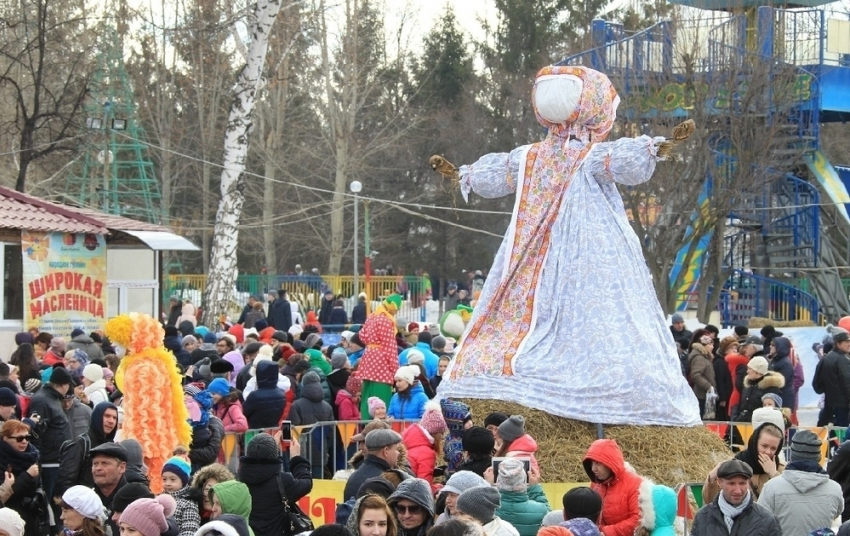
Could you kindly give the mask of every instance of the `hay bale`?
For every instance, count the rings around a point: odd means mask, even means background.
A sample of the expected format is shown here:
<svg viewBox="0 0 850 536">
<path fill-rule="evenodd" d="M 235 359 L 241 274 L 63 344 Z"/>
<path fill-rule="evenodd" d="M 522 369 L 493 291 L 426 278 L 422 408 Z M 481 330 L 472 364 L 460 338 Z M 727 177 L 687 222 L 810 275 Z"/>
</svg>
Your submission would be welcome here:
<svg viewBox="0 0 850 536">
<path fill-rule="evenodd" d="M 752 329 L 761 328 L 770 325 L 774 326 L 775 328 L 808 327 L 813 327 L 817 324 L 811 320 L 792 320 L 794 321 L 777 320 L 761 317 L 752 317 L 747 321 L 747 326 Z"/>
<path fill-rule="evenodd" d="M 718 461 L 731 458 L 731 452 L 723 441 L 714 433 L 701 426 L 689 428 L 679 427 L 604 425 L 605 437 L 617 441 L 624 453 L 626 461 L 632 465 L 638 473 L 655 481 L 672 487 L 683 482 L 702 482 Z M 596 426 L 586 422 L 562 418 L 517 404 L 495 400 L 460 399 L 469 405 L 477 421 L 481 422 L 487 414 L 496 411 L 508 414 L 522 414 L 526 419 L 527 432 L 537 441 L 539 449 L 537 455 L 544 481 L 553 482 L 587 482 L 588 478 L 581 462 L 588 447 L 597 437 Z"/>
</svg>

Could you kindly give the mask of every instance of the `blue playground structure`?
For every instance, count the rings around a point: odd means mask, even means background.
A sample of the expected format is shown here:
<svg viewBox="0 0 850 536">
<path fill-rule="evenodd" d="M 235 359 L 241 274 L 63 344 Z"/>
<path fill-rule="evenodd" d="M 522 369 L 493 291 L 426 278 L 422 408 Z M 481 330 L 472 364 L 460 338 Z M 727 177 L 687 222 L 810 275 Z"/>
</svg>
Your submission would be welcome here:
<svg viewBox="0 0 850 536">
<path fill-rule="evenodd" d="M 747 62 L 755 58 L 771 69 L 781 69 L 792 83 L 790 101 L 779 110 L 769 103 L 760 117 L 780 134 L 776 149 L 771 149 L 771 178 L 759 192 L 740 192 L 743 201 L 727 221 L 723 265 L 732 273 L 722 291 L 719 307 L 724 325 L 745 324 L 752 316 L 783 320 L 810 320 L 816 323 L 834 322 L 850 312 L 850 300 L 841 279 L 850 273 L 850 167 L 830 164 L 820 146 L 820 125 L 850 120 L 850 14 L 830 11 L 818 0 L 795 0 L 791 3 L 766 5 L 758 0 L 671 0 L 685 7 L 675 21 L 662 21 L 642 31 L 630 33 L 621 25 L 595 19 L 591 31 L 593 49 L 565 58 L 560 64 L 586 65 L 608 74 L 629 106 L 625 113 L 644 117 L 688 117 L 688 81 L 715 80 L 747 73 Z M 698 286 L 711 236 L 703 236 L 681 250 L 670 278 L 671 284 L 684 272 L 677 310 L 685 310 Z M 709 141 L 716 165 L 698 201 L 700 206 L 711 194 L 711 181 L 735 170 L 736 161 L 721 136 Z M 736 94 L 719 95 L 709 104 L 712 114 L 753 113 L 736 107 Z M 689 45 L 687 58 L 675 47 L 680 42 Z M 695 42 L 695 35 L 707 35 L 707 42 Z M 699 219 L 700 207 L 696 206 L 691 221 Z M 687 20 L 686 12 L 694 13 L 695 22 Z M 688 264 L 685 253 L 694 250 Z M 700 25 L 701 33 L 694 32 L 695 25 Z"/>
</svg>

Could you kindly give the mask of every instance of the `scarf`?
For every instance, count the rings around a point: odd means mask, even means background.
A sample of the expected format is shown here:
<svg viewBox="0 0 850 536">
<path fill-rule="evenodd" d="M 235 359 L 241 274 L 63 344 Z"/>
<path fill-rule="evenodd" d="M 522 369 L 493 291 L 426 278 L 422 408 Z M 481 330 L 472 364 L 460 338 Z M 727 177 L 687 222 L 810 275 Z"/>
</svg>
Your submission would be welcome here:
<svg viewBox="0 0 850 536">
<path fill-rule="evenodd" d="M 734 506 L 728 503 L 721 492 L 718 496 L 718 504 L 722 514 L 729 533 L 731 534 L 735 518 L 741 514 L 750 504 L 751 500 L 751 492 L 748 490 L 744 500 L 738 506 Z"/>
</svg>

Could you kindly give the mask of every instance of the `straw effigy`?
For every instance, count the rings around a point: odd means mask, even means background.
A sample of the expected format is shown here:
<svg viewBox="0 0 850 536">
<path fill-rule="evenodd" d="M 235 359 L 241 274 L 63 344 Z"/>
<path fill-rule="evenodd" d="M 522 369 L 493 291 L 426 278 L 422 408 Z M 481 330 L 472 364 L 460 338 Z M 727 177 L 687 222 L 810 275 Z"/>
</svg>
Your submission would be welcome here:
<svg viewBox="0 0 850 536">
<path fill-rule="evenodd" d="M 717 463 L 732 456 L 728 447 L 716 434 L 701 426 L 689 428 L 678 427 L 613 425 L 604 425 L 605 438 L 616 440 L 622 449 L 626 461 L 633 466 L 637 473 L 659 483 L 671 486 L 686 482 L 701 482 Z M 597 437 L 597 429 L 594 424 L 560 417 L 513 403 L 496 400 L 462 399 L 460 401 L 469 405 L 476 422 L 481 422 L 487 414 L 497 411 L 510 415 L 515 414 L 523 415 L 526 420 L 526 430 L 536 441 L 539 449 L 536 455 L 544 481 L 553 482 L 588 482 L 588 477 L 583 468 L 582 461 L 587 448 Z"/>
</svg>

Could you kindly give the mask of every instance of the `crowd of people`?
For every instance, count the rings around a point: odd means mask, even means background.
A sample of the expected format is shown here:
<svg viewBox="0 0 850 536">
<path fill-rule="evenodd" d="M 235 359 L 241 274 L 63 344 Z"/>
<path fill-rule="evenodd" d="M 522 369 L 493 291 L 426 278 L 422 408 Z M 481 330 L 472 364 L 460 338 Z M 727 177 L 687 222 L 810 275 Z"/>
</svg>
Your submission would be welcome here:
<svg viewBox="0 0 850 536">
<path fill-rule="evenodd" d="M 135 439 L 122 437 L 122 394 L 114 382 L 121 360 L 102 332 L 73 331 L 68 339 L 37 331 L 18 334 L 10 363 L 0 363 L 0 503 L 0 536 L 82 535 L 287 535 L 299 532 L 297 501 L 309 493 L 316 478 L 346 478 L 336 524 L 318 527 L 312 532 L 349 536 L 590 536 L 630 536 L 638 531 L 661 535 L 671 534 L 678 509 L 676 492 L 640 476 L 627 462 L 616 441 L 601 439 L 588 446 L 583 465 L 591 486 L 571 489 L 554 509 L 540 486 L 547 470 L 537 460 L 538 447 L 522 415 L 491 413 L 478 423 L 466 404 L 434 396 L 452 357 L 452 342 L 413 323 L 395 321 L 393 300 L 389 297 L 375 315 L 379 324 L 347 325 L 337 345 L 324 344 L 320 328 L 306 321 L 283 330 L 263 324 L 253 303 L 247 303 L 243 322 L 211 330 L 192 321 L 194 312 L 183 304 L 175 323 L 164 325 L 164 344 L 174 354 L 193 431 L 190 445 L 173 445 L 173 456 L 161 467 L 162 493 L 153 493 L 142 447 Z M 769 534 L 802 535 L 832 527 L 834 518 L 850 519 L 850 446 L 839 447 L 825 471 L 821 464 L 822 441 L 810 431 L 791 431 L 798 380 L 793 346 L 780 332 L 766 327 L 757 339 L 743 329 L 719 341 L 711 325 L 690 334 L 674 314 L 671 330 L 679 346 L 688 341 L 682 365 L 705 412 L 707 396 L 713 392 L 715 412 L 753 423 L 753 434 L 731 459 L 721 462 L 707 475 L 701 492 L 705 505 L 692 521 L 691 534 Z M 842 424 L 850 397 L 844 398 L 843 367 L 849 367 L 850 336 L 843 329 L 830 327 L 814 382 L 825 394 L 824 422 Z M 241 434 L 242 452 L 236 467 L 224 459 L 222 443 L 229 433 Z M 320 426 L 335 421 L 366 422 L 346 446 L 335 426 Z M 288 425 L 319 425 L 295 441 L 282 434 Z M 401 434 L 392 429 L 394 420 L 408 421 Z M 375 373 L 392 365 L 388 378 Z M 838 534 L 850 534 L 850 524 L 844 524 Z"/>
</svg>

